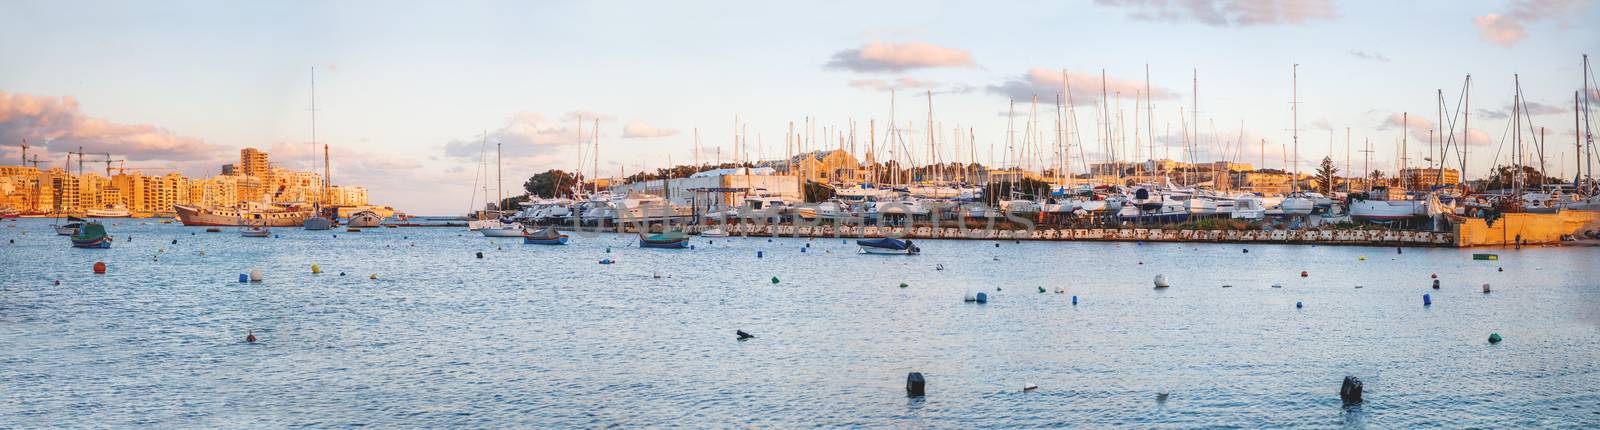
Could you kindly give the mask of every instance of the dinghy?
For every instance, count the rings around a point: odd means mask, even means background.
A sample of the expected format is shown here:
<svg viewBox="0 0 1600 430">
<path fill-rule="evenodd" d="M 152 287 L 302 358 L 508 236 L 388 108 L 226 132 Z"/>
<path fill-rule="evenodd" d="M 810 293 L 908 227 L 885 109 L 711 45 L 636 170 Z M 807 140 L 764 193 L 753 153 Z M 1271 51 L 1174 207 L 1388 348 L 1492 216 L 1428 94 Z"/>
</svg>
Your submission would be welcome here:
<svg viewBox="0 0 1600 430">
<path fill-rule="evenodd" d="M 689 237 L 681 232 L 677 231 L 671 231 L 653 235 L 647 236 L 642 233 L 639 234 L 640 239 L 639 246 L 642 248 L 657 248 L 680 249 L 689 247 L 688 241 Z"/>
<path fill-rule="evenodd" d="M 568 243 L 569 239 L 567 235 L 561 233 L 554 228 L 545 228 L 529 232 L 524 238 L 524 244 L 539 245 L 564 245 Z"/>
<path fill-rule="evenodd" d="M 879 239 L 861 239 L 857 241 L 861 253 L 870 254 L 915 255 L 920 253 L 920 249 L 908 240 L 901 240 L 893 238 L 881 238 Z"/>
</svg>

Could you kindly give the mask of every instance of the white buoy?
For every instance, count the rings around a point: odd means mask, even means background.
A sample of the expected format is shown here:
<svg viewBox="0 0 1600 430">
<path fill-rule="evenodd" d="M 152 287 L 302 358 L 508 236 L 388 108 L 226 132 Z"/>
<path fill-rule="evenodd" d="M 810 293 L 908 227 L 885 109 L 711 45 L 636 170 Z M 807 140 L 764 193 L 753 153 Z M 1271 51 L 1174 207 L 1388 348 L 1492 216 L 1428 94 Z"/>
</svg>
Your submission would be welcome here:
<svg viewBox="0 0 1600 430">
<path fill-rule="evenodd" d="M 1166 288 L 1170 286 L 1165 275 L 1156 275 L 1154 279 L 1154 284 L 1156 288 Z"/>
<path fill-rule="evenodd" d="M 252 269 L 249 274 L 249 278 L 250 282 L 261 282 L 263 278 L 262 272 L 258 269 Z"/>
</svg>

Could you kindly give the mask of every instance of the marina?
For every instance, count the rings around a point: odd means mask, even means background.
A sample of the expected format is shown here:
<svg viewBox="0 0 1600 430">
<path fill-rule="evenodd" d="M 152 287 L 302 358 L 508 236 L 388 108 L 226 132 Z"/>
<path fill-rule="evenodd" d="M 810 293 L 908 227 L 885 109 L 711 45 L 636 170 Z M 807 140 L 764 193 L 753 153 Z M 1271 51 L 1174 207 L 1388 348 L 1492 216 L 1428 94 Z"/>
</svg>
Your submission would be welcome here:
<svg viewBox="0 0 1600 430">
<path fill-rule="evenodd" d="M 817 425 L 1000 428 L 1032 426 L 1236 427 L 1583 427 L 1600 421 L 1590 387 L 1600 384 L 1600 316 L 1592 280 L 1600 247 L 1536 247 L 1494 250 L 1497 260 L 1475 260 L 1475 249 L 1346 246 L 962 240 L 916 240 L 917 256 L 865 256 L 854 241 L 826 238 L 690 238 L 691 250 L 640 249 L 633 234 L 573 233 L 567 246 L 549 247 L 480 236 L 463 228 L 380 228 L 358 234 L 278 228 L 270 240 L 198 233 L 201 228 L 126 219 L 109 221 L 118 245 L 109 249 L 72 249 L 50 231 L 48 219 L 0 221 L 0 345 L 0 385 L 29 387 L 29 395 L 0 404 L 0 417 L 17 426 L 259 426 L 475 426 L 487 423 L 541 427 L 686 425 L 763 427 L 803 421 Z M 1355 408 L 1340 404 L 1339 382 L 1355 374 L 1365 383 L 1365 401 Z M 925 374 L 927 396 L 908 400 L 903 393 L 907 371 Z M 1483 340 L 1492 331 L 1505 339 L 1494 346 Z M 1171 287 L 1151 289 L 1160 274 Z M 739 343 L 735 329 L 756 337 Z M 963 302 L 976 291 L 984 304 Z M 249 273 L 260 282 L 234 282 Z"/>
</svg>

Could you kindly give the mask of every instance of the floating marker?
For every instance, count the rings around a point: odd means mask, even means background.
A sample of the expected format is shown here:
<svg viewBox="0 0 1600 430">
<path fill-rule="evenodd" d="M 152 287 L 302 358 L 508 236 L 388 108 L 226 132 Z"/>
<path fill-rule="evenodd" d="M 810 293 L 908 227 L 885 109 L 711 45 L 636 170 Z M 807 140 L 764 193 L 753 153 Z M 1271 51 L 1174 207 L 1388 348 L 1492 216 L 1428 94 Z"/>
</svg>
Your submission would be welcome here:
<svg viewBox="0 0 1600 430">
<path fill-rule="evenodd" d="M 1424 294 L 1423 299 L 1424 306 L 1431 306 L 1431 296 L 1428 294 Z"/>
<path fill-rule="evenodd" d="M 776 284 L 780 283 L 780 279 L 778 277 L 774 276 L 771 278 L 771 282 L 772 284 Z"/>
<path fill-rule="evenodd" d="M 1432 288 L 1436 290 L 1440 289 L 1440 281 L 1436 279 L 1435 278 L 1432 282 Z"/>
<path fill-rule="evenodd" d="M 483 258 L 483 253 L 481 252 L 476 252 L 476 258 L 481 259 Z"/>
<path fill-rule="evenodd" d="M 936 264 L 936 270 L 940 271 L 944 270 L 944 266 L 941 264 Z"/>
<path fill-rule="evenodd" d="M 1358 403 L 1362 401 L 1363 384 L 1359 379 L 1353 376 L 1346 376 L 1341 386 L 1340 395 L 1341 399 L 1346 403 Z"/>
<path fill-rule="evenodd" d="M 1303 308 L 1303 303 L 1297 300 L 1295 308 L 1299 309 Z"/>
<path fill-rule="evenodd" d="M 92 270 L 96 274 L 105 274 L 107 269 L 106 263 L 101 262 L 97 262 L 93 264 Z"/>
<path fill-rule="evenodd" d="M 1170 286 L 1164 274 L 1157 274 L 1154 279 L 1154 284 L 1155 288 L 1166 288 Z"/>
<path fill-rule="evenodd" d="M 1249 250 L 1247 249 L 1242 249 L 1243 253 L 1249 253 Z"/>
<path fill-rule="evenodd" d="M 1039 288 L 1038 286 L 1038 292 L 1041 293 L 1046 293 L 1046 289 L 1044 287 L 1040 286 Z"/>
<path fill-rule="evenodd" d="M 763 251 L 757 251 L 757 258 L 763 258 L 764 254 Z"/>
<path fill-rule="evenodd" d="M 1306 271 L 1302 271 L 1300 275 L 1303 279 L 1304 278 L 1308 277 L 1308 272 Z"/>
<path fill-rule="evenodd" d="M 262 272 L 258 269 L 252 269 L 249 275 L 249 282 L 262 282 Z"/>
<path fill-rule="evenodd" d="M 1488 342 L 1492 344 L 1496 344 L 1502 341 L 1502 337 L 1496 332 L 1490 334 L 1488 338 Z"/>
<path fill-rule="evenodd" d="M 608 265 L 614 263 L 613 259 L 606 258 L 604 259 L 599 260 L 599 264 L 606 265 Z"/>
<path fill-rule="evenodd" d="M 909 285 L 906 283 L 903 282 L 899 284 L 899 288 L 907 288 Z"/>
<path fill-rule="evenodd" d="M 314 274 L 319 274 L 322 272 L 319 265 L 315 264 L 314 263 L 311 267 L 311 273 Z"/>
<path fill-rule="evenodd" d="M 1364 255 L 1359 257 L 1359 261 L 1366 261 L 1366 255 L 1365 257 Z"/>
<path fill-rule="evenodd" d="M 1159 402 L 1165 402 L 1169 397 L 1169 392 L 1165 391 L 1158 391 L 1156 394 L 1156 400 Z"/>
<path fill-rule="evenodd" d="M 1038 386 L 1034 384 L 1025 384 L 1022 389 L 1023 392 L 1030 392 L 1035 390 L 1039 387 Z"/>
<path fill-rule="evenodd" d="M 804 247 L 800 248 L 800 251 L 803 253 L 807 252 L 807 247 Z"/>
<path fill-rule="evenodd" d="M 176 244 L 179 242 L 175 239 L 174 238 L 171 242 L 171 244 Z"/>
<path fill-rule="evenodd" d="M 1436 273 L 1432 274 L 1430 274 L 1430 278 L 1433 279 L 1438 279 L 1438 277 Z"/>
<path fill-rule="evenodd" d="M 1072 297 L 1072 305 L 1075 306 L 1078 304 L 1078 296 L 1074 295 Z"/>
<path fill-rule="evenodd" d="M 374 273 L 369 275 L 369 279 L 372 280 L 377 280 L 378 278 L 378 276 Z"/>
<path fill-rule="evenodd" d="M 247 343 L 255 343 L 257 340 L 256 336 L 253 335 L 253 332 L 249 332 L 246 337 L 245 339 Z"/>
<path fill-rule="evenodd" d="M 339 276 L 346 276 L 346 273 L 344 272 L 340 272 Z"/>
<path fill-rule="evenodd" d="M 978 292 L 975 296 L 975 302 L 982 304 L 983 303 L 987 303 L 988 295 L 984 292 Z"/>
<path fill-rule="evenodd" d="M 238 278 L 238 282 L 241 283 L 247 283 L 249 280 L 248 274 L 242 273 L 241 273 Z"/>
<path fill-rule="evenodd" d="M 919 372 L 912 372 L 908 374 L 906 385 L 907 395 L 910 397 L 921 397 L 925 396 L 925 377 Z"/>
<path fill-rule="evenodd" d="M 1487 294 L 1491 292 L 1490 284 L 1486 283 L 1482 285 L 1482 293 L 1483 293 Z"/>
<path fill-rule="evenodd" d="M 605 251 L 607 253 L 611 253 L 611 248 L 612 247 L 608 246 Z"/>
</svg>

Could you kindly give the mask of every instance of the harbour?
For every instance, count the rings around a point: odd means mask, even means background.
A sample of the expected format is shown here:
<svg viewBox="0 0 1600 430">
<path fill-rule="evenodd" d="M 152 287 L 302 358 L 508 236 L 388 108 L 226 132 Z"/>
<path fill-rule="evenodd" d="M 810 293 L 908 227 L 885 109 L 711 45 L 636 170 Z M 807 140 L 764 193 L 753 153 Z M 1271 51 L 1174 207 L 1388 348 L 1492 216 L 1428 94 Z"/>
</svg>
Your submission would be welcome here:
<svg viewBox="0 0 1600 430">
<path fill-rule="evenodd" d="M 353 233 L 275 229 L 276 239 L 246 239 L 170 224 L 113 221 L 118 246 L 101 250 L 70 250 L 42 219 L 0 222 L 0 320 L 0 382 L 30 393 L 0 405 L 0 417 L 17 426 L 475 426 L 490 423 L 544 427 L 687 425 L 760 427 L 801 421 L 819 425 L 1005 428 L 1024 426 L 1243 427 L 1581 426 L 1595 422 L 1600 320 L 1591 264 L 1600 248 L 1536 247 L 1497 250 L 1497 261 L 1474 260 L 1475 249 L 1389 247 L 1137 242 L 1100 243 L 976 240 L 916 240 L 919 256 L 862 256 L 853 240 L 790 237 L 694 238 L 691 249 L 640 249 L 635 234 L 575 233 L 567 246 L 545 247 L 475 236 L 460 228 L 385 228 Z M 1354 408 L 1340 404 L 1338 380 L 1351 373 L 1366 382 L 1366 401 Z M 926 398 L 905 398 L 904 377 L 913 370 L 927 376 Z M 987 292 L 987 304 L 962 303 L 973 290 Z M 234 278 L 255 269 L 262 281 L 239 284 Z M 1165 275 L 1171 288 L 1151 289 L 1151 277 Z M 1491 331 L 1507 339 L 1494 346 L 1483 341 Z M 105 275 L 91 273 L 93 262 L 105 262 Z M 736 328 L 756 337 L 737 342 Z"/>
</svg>

